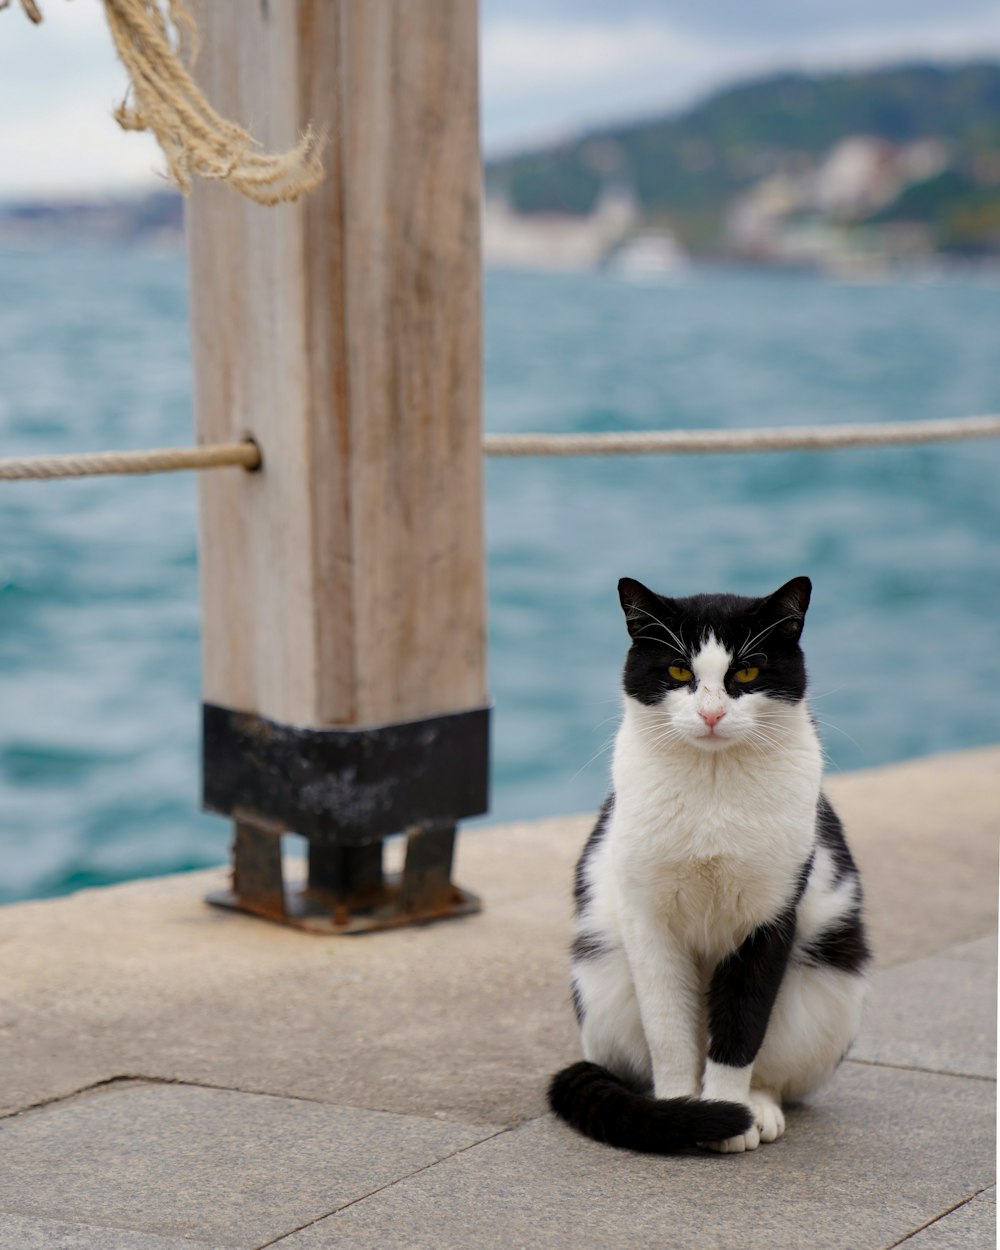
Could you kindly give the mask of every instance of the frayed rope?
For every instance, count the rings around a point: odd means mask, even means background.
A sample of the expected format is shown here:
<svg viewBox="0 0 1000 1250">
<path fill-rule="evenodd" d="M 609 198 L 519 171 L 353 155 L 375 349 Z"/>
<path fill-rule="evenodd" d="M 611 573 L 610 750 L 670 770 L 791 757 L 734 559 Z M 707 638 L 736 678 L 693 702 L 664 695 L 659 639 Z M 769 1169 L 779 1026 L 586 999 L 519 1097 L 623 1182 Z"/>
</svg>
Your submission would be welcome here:
<svg viewBox="0 0 1000 1250">
<path fill-rule="evenodd" d="M 268 205 L 292 201 L 315 189 L 325 176 L 321 159 L 324 137 L 309 127 L 294 148 L 279 154 L 263 154 L 249 132 L 214 112 L 187 69 L 196 60 L 198 45 L 197 27 L 183 0 L 165 0 L 165 7 L 157 0 L 103 0 L 114 45 L 130 79 L 129 94 L 113 115 L 123 129 L 153 132 L 165 156 L 170 176 L 184 194 L 190 194 L 192 175 L 221 181 L 257 203 Z M 20 0 L 26 15 L 36 24 L 43 19 L 35 0 Z M 8 7 L 12 0 L 0 0 L 0 10 Z"/>
</svg>

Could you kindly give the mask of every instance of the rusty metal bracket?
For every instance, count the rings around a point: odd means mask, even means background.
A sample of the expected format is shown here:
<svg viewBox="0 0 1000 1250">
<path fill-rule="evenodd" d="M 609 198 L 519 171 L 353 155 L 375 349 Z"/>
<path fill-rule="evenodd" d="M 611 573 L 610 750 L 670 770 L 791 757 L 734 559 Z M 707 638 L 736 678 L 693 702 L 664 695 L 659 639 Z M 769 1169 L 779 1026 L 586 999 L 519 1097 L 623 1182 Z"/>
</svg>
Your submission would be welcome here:
<svg viewBox="0 0 1000 1250">
<path fill-rule="evenodd" d="M 315 933 L 349 935 L 467 915 L 482 910 L 479 897 L 451 883 L 450 876 L 456 830 L 453 825 L 431 825 L 408 830 L 405 862 L 401 875 L 383 872 L 383 843 L 341 847 L 309 843 L 307 880 L 298 888 L 284 882 L 279 828 L 261 826 L 245 819 L 235 821 L 233 888 L 208 894 L 207 901 L 215 906 L 244 912 Z"/>
<path fill-rule="evenodd" d="M 489 709 L 363 730 L 306 730 L 280 725 L 262 718 L 206 704 L 204 747 L 205 807 L 235 819 L 232 889 L 208 895 L 208 902 L 316 933 L 353 934 L 465 915 L 480 910 L 479 898 L 451 882 L 457 820 L 487 809 Z M 302 834 L 308 841 L 308 872 L 301 888 L 284 881 L 280 837 L 287 832 Z M 383 838 L 401 830 L 407 837 L 403 872 L 390 875 L 383 870 Z"/>
</svg>

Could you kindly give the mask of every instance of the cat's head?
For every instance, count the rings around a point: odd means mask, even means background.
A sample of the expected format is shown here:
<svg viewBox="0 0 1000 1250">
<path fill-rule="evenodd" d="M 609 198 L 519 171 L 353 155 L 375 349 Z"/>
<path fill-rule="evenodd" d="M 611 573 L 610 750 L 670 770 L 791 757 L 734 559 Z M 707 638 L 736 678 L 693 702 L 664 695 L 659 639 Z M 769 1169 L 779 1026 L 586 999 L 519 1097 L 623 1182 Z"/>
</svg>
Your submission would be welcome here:
<svg viewBox="0 0 1000 1250">
<path fill-rule="evenodd" d="M 760 748 L 775 740 L 775 728 L 806 695 L 806 669 L 799 642 L 811 593 L 811 580 L 803 576 L 794 578 L 772 594 L 761 598 L 709 594 L 673 599 L 655 593 L 631 578 L 620 579 L 619 593 L 632 643 L 625 664 L 623 683 L 626 696 L 654 715 L 664 746 L 680 742 L 708 751 L 726 750 L 741 744 Z"/>
</svg>

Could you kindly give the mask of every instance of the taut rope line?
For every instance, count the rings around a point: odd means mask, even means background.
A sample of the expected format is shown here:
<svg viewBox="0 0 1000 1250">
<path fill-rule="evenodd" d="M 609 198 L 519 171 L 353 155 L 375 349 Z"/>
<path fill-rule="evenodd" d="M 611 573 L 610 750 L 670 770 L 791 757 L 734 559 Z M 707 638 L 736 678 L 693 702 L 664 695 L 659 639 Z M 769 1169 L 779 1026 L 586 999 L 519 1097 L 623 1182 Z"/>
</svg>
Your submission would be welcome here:
<svg viewBox="0 0 1000 1250">
<path fill-rule="evenodd" d="M 1000 437 L 1000 415 L 927 421 L 810 427 L 778 427 L 743 430 L 687 430 L 581 434 L 493 434 L 484 436 L 484 454 L 499 457 L 662 454 L 690 454 L 834 449 L 906 445 Z M 243 442 L 134 452 L 115 452 L 0 459 L 0 481 L 147 473 L 238 466 L 251 470 L 261 468 L 262 456 L 257 444 L 249 440 Z"/>
<path fill-rule="evenodd" d="M 240 466 L 248 470 L 260 468 L 262 461 L 260 450 L 253 441 L 208 445 L 192 448 L 168 448 L 131 452 L 109 452 L 59 456 L 44 456 L 0 459 L 0 481 L 62 478 L 122 474 L 144 474 L 192 469 L 198 470 L 231 466 Z"/>
<path fill-rule="evenodd" d="M 1000 414 L 975 417 L 892 423 L 851 424 L 813 427 L 777 427 L 740 430 L 705 430 L 647 431 L 585 434 L 493 434 L 484 436 L 484 453 L 497 457 L 660 454 L 684 454 L 836 449 L 965 440 L 1000 436 Z"/>
</svg>

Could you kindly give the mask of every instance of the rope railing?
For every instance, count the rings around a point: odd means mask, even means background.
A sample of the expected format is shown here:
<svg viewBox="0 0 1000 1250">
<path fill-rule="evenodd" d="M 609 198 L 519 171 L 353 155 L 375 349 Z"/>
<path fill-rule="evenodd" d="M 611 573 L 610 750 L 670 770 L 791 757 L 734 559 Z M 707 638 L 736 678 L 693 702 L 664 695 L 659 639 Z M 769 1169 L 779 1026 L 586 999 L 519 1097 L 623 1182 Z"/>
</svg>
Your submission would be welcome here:
<svg viewBox="0 0 1000 1250">
<path fill-rule="evenodd" d="M 260 450 L 254 442 L 248 440 L 236 443 L 212 444 L 189 448 L 165 448 L 136 451 L 88 453 L 76 455 L 42 456 L 0 459 L 0 481 L 65 478 L 101 475 L 144 474 L 236 466 L 251 470 L 259 468 L 262 462 Z"/>
<path fill-rule="evenodd" d="M 721 453 L 835 449 L 967 440 L 1000 436 L 1000 414 L 975 417 L 892 423 L 851 424 L 813 427 L 778 427 L 736 430 L 729 429 L 624 432 L 583 434 L 494 434 L 484 437 L 485 454 L 498 457 Z"/>
<path fill-rule="evenodd" d="M 488 434 L 483 439 L 484 454 L 497 457 L 674 454 L 815 450 L 906 445 L 1000 437 L 1000 414 L 975 417 L 892 423 L 850 424 L 814 427 L 776 427 L 739 430 L 690 430 L 571 434 Z M 0 459 L 0 481 L 61 478 L 121 474 L 142 474 L 235 466 L 251 470 L 261 468 L 262 456 L 256 443 L 249 441 L 188 448 L 166 448 L 132 452 L 112 452 Z"/>
</svg>

